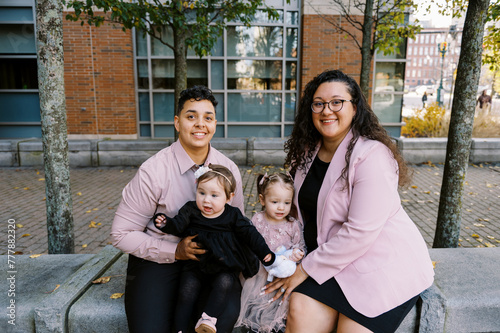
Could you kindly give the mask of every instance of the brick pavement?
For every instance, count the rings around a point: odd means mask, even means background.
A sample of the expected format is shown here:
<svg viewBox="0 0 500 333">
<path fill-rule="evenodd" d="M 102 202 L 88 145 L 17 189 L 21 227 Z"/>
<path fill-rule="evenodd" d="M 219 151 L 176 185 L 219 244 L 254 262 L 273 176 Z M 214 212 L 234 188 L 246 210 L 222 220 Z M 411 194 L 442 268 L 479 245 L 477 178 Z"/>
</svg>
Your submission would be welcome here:
<svg viewBox="0 0 500 333">
<path fill-rule="evenodd" d="M 130 167 L 122 168 L 116 167 L 102 168 L 71 168 L 71 184 L 74 215 L 75 253 L 96 253 L 109 243 L 109 234 L 114 214 L 121 198 L 122 189 L 134 175 L 137 169 Z M 16 250 L 25 254 L 47 253 L 47 243 L 44 178 L 43 169 L 27 168 L 0 168 L 0 186 L 1 200 L 0 207 L 1 225 L 0 254 L 7 254 L 7 219 L 14 219 L 19 226 L 16 232 Z M 500 246 L 500 164 L 469 165 L 463 202 L 463 212 L 460 244 L 464 247 L 482 247 L 490 245 Z M 405 209 L 421 231 L 429 247 L 432 247 L 439 201 L 439 194 L 443 165 L 415 165 L 412 185 L 400 191 L 402 202 Z M 247 216 L 252 216 L 254 212 L 260 209 L 256 194 L 255 175 L 264 169 L 279 170 L 279 166 L 256 166 L 252 167 L 240 166 L 243 182 Z"/>
</svg>

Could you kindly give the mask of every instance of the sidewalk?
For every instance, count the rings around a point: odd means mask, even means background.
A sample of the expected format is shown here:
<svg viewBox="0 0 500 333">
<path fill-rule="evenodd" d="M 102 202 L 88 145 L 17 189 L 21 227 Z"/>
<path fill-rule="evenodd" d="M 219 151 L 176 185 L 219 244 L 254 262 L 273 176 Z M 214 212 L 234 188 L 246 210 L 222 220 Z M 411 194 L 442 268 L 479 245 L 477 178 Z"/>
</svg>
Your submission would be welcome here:
<svg viewBox="0 0 500 333">
<path fill-rule="evenodd" d="M 71 184 L 74 216 L 75 252 L 79 254 L 88 253 L 97 253 L 104 247 L 110 243 L 109 234 L 115 211 L 120 201 L 122 189 L 134 175 L 138 168 L 77 168 L 71 169 Z M 20 254 L 38 254 L 47 253 L 47 242 L 45 200 L 45 186 L 43 169 L 25 168 L 0 168 L 0 192 L 2 196 L 0 211 L 3 236 L 0 240 L 0 254 L 7 254 L 8 236 L 7 220 L 14 219 L 17 224 L 15 250 Z M 469 165 L 463 201 L 463 211 L 460 243 L 462 247 L 477 247 L 500 246 L 500 165 L 483 164 L 479 165 Z M 440 187 L 443 170 L 443 165 L 413 165 L 414 175 L 412 184 L 409 188 L 400 190 L 403 207 L 420 229 L 429 247 L 432 247 L 438 208 Z M 258 165 L 253 167 L 240 166 L 246 201 L 246 215 L 250 218 L 260 207 L 256 194 L 256 175 L 266 169 L 272 172 L 280 167 Z"/>
</svg>

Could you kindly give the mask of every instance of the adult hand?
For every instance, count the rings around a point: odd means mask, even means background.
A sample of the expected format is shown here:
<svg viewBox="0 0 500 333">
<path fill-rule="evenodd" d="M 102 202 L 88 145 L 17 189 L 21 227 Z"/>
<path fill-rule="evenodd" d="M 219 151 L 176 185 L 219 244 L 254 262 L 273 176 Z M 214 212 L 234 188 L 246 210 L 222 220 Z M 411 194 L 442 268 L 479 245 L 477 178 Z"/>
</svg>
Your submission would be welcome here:
<svg viewBox="0 0 500 333">
<path fill-rule="evenodd" d="M 283 299 L 287 299 L 290 295 L 293 290 L 305 280 L 306 280 L 308 276 L 305 272 L 301 267 L 301 264 L 299 264 L 294 274 L 287 278 L 276 279 L 272 282 L 268 284 L 264 288 L 266 294 L 268 294 L 278 290 L 276 294 L 272 299 L 273 302 L 280 298 L 283 294 Z"/>
<path fill-rule="evenodd" d="M 182 239 L 178 244 L 176 248 L 175 255 L 175 260 L 193 260 L 200 261 L 196 256 L 197 255 L 203 254 L 207 251 L 201 247 L 200 244 L 192 240 L 198 235 L 189 236 Z"/>
</svg>

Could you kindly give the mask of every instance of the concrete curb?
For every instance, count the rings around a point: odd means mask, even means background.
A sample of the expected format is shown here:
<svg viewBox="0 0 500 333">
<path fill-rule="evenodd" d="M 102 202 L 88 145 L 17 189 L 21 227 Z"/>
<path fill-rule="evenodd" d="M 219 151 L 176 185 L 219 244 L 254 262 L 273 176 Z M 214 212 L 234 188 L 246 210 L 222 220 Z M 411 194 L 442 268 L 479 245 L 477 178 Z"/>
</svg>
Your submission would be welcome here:
<svg viewBox="0 0 500 333">
<path fill-rule="evenodd" d="M 77 271 L 59 288 L 47 297 L 43 299 L 39 306 L 35 309 L 34 313 L 36 332 L 43 333 L 66 333 L 68 324 L 67 320 L 69 309 L 76 300 L 85 293 L 90 286 L 93 280 L 101 276 L 123 253 L 111 246 L 107 246 L 100 252 L 94 256 L 89 260 Z"/>
</svg>

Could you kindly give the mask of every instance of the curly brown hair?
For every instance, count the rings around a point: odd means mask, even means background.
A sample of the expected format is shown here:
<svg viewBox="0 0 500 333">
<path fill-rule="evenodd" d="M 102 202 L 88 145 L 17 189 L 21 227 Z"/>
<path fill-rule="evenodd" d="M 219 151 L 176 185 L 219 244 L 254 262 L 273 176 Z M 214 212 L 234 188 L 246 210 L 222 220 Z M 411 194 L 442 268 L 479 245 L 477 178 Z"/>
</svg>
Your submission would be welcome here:
<svg viewBox="0 0 500 333">
<path fill-rule="evenodd" d="M 345 84 L 357 109 L 351 125 L 353 137 L 349 143 L 345 158 L 346 166 L 342 171 L 341 177 L 347 182 L 347 174 L 353 149 L 357 141 L 360 136 L 381 142 L 389 148 L 398 164 L 399 170 L 399 185 L 403 186 L 409 183 L 411 178 L 410 171 L 400 152 L 395 143 L 379 122 L 377 117 L 367 102 L 357 82 L 351 77 L 338 70 L 328 70 L 318 75 L 307 84 L 304 90 L 295 119 L 294 126 L 290 137 L 285 144 L 285 151 L 287 154 L 285 161 L 285 166 L 289 166 L 293 175 L 298 170 L 304 169 L 306 164 L 312 161 L 315 147 L 322 138 L 322 136 L 313 124 L 311 106 L 315 92 L 322 83 L 329 82 L 340 82 Z"/>
</svg>

